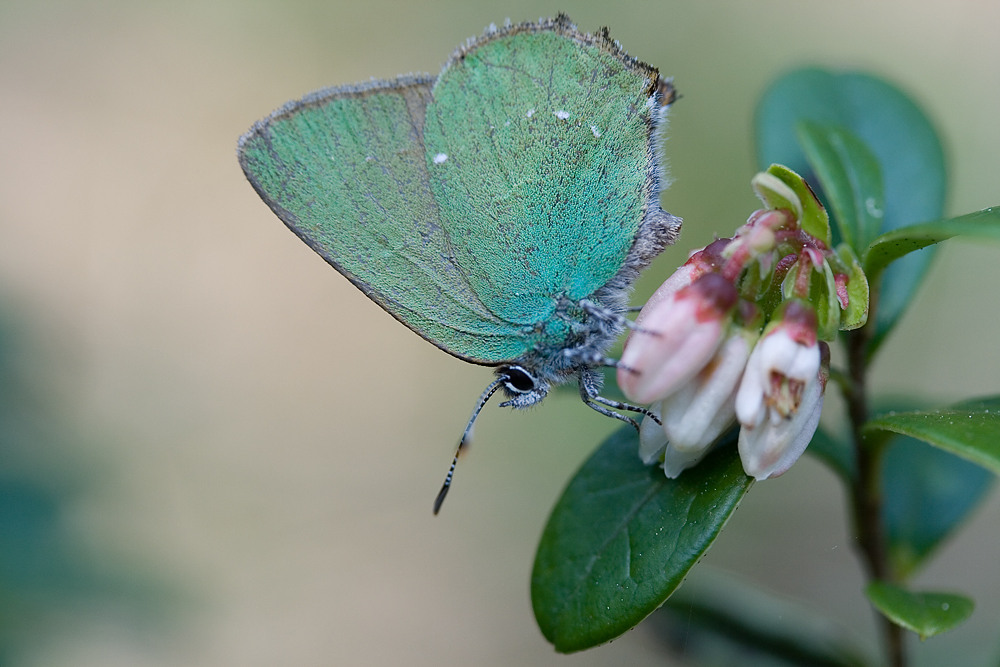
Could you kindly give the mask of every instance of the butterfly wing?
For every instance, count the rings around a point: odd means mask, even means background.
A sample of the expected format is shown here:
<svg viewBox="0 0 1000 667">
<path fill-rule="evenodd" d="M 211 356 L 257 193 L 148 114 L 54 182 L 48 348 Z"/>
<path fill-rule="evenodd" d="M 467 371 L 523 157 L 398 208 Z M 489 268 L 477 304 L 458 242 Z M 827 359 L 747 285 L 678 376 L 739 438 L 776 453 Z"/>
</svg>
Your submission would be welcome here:
<svg viewBox="0 0 1000 667">
<path fill-rule="evenodd" d="M 430 188 L 422 132 L 433 79 L 405 77 L 395 81 L 321 91 L 276 111 L 241 138 L 237 156 L 252 186 L 286 225 L 379 305 L 403 323 L 444 350 L 469 361 L 492 364 L 519 356 L 525 349 L 517 328 L 484 307 L 458 267 L 451 239 L 444 230 L 435 196 Z"/>
<path fill-rule="evenodd" d="M 659 183 L 654 134 L 665 108 L 655 98 L 660 80 L 656 70 L 626 56 L 603 32 L 595 36 L 580 34 L 564 16 L 541 24 L 526 24 L 503 30 L 458 51 L 442 72 L 427 110 L 424 139 L 428 153 L 439 157 L 429 163 L 432 186 L 448 235 L 467 241 L 455 248 L 455 257 L 473 291 L 492 313 L 506 321 L 528 326 L 549 320 L 563 297 L 576 303 L 608 283 L 622 268 L 649 210 L 659 211 Z"/>
<path fill-rule="evenodd" d="M 603 34 L 596 37 L 580 34 L 564 16 L 552 21 L 516 26 L 494 32 L 456 52 L 438 79 L 406 77 L 393 81 L 322 91 L 290 104 L 255 125 L 240 141 L 239 162 L 258 193 L 294 232 L 390 314 L 445 351 L 469 361 L 493 365 L 517 359 L 540 344 L 551 344 L 542 331 L 564 297 L 574 302 L 591 295 L 615 277 L 627 261 L 651 207 L 658 211 L 658 182 L 653 136 L 659 119 L 654 97 L 657 71 L 629 58 Z"/>
</svg>

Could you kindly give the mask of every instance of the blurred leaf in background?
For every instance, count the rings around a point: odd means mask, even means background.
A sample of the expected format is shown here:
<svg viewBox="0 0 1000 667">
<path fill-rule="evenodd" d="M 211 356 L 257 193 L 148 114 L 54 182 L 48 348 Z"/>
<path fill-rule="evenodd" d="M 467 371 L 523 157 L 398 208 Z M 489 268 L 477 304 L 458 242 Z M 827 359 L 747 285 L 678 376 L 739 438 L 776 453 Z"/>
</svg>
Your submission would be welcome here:
<svg viewBox="0 0 1000 667">
<path fill-rule="evenodd" d="M 84 534 L 74 517 L 102 475 L 86 463 L 88 443 L 57 415 L 38 387 L 33 386 L 23 365 L 22 347 L 9 320 L 0 315 L 0 665 L 12 664 L 28 650 L 103 614 L 126 626 L 150 621 L 167 608 L 160 604 L 170 596 L 153 575 L 93 544 L 94 536 Z"/>
</svg>

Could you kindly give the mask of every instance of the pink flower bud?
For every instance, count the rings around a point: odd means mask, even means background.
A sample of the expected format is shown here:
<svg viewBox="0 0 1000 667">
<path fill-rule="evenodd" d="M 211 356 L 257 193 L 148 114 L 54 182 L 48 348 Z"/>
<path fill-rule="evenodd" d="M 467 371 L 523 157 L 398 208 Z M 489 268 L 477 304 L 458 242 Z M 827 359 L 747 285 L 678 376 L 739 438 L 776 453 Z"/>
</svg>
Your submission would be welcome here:
<svg viewBox="0 0 1000 667">
<path fill-rule="evenodd" d="M 806 449 L 817 429 L 821 414 L 828 367 L 825 367 L 804 386 L 797 410 L 787 418 L 779 421 L 766 420 L 757 427 L 750 428 L 745 425 L 741 428 L 738 443 L 738 448 L 745 472 L 756 479 L 761 480 L 780 475 L 789 469 Z"/>
<path fill-rule="evenodd" d="M 724 341 L 713 358 L 692 381 L 661 402 L 659 410 L 664 432 L 669 443 L 664 461 L 664 470 L 668 477 L 676 477 L 682 471 L 699 461 L 723 432 L 735 421 L 735 396 L 749 355 L 757 336 L 756 332 L 736 328 Z"/>
<path fill-rule="evenodd" d="M 795 227 L 796 220 L 790 211 L 784 210 L 763 209 L 754 212 L 749 218 L 747 223 L 737 230 L 737 237 L 744 239 L 755 253 L 767 252 L 773 249 L 776 241 L 776 232 L 780 230 L 791 229 Z"/>
<path fill-rule="evenodd" d="M 739 449 L 745 471 L 759 480 L 783 473 L 804 451 L 817 427 L 828 373 L 828 346 L 816 341 L 816 317 L 814 312 L 801 302 L 791 301 L 783 309 L 782 318 L 770 328 L 751 353 L 735 401 L 736 415 L 742 426 L 739 441 Z"/>
<path fill-rule="evenodd" d="M 820 365 L 820 354 L 816 336 L 816 315 L 809 307 L 797 301 L 789 301 L 785 306 L 782 319 L 774 322 L 751 353 L 736 399 L 736 413 L 741 424 L 752 428 L 762 423 L 769 413 L 772 420 L 776 422 L 787 418 L 798 409 L 805 383 L 817 375 Z"/>
<path fill-rule="evenodd" d="M 726 324 L 738 298 L 735 286 L 717 274 L 708 273 L 643 310 L 639 318 L 639 328 L 626 342 L 617 375 L 619 385 L 630 400 L 640 404 L 648 404 L 662 399 L 676 391 L 695 376 L 709 361 L 719 345 Z"/>
<path fill-rule="evenodd" d="M 678 291 L 692 284 L 701 274 L 696 264 L 686 263 L 673 272 L 647 300 L 636 318 L 635 325 L 637 329 L 645 329 L 643 322 L 656 308 L 660 303 L 672 298 Z"/>
<path fill-rule="evenodd" d="M 641 328 L 642 321 L 656 305 L 670 297 L 681 289 L 690 285 L 704 275 L 715 271 L 724 264 L 723 252 L 730 243 L 732 239 L 718 239 L 704 248 L 692 253 L 686 262 L 673 272 L 649 298 L 636 320 L 636 325 Z"/>
<path fill-rule="evenodd" d="M 734 398 L 746 361 L 757 335 L 752 329 L 736 328 L 724 341 L 715 355 L 693 380 L 662 401 L 650 406 L 650 411 L 662 421 L 662 425 L 647 417 L 641 424 L 639 452 L 640 459 L 647 465 L 660 464 L 668 478 L 676 478 L 686 469 L 695 465 L 705 456 L 722 433 L 735 421 Z"/>
<path fill-rule="evenodd" d="M 808 256 L 812 264 L 813 269 L 818 272 L 822 272 L 825 261 L 824 253 L 820 248 L 807 246 L 803 248 L 803 254 Z"/>
</svg>

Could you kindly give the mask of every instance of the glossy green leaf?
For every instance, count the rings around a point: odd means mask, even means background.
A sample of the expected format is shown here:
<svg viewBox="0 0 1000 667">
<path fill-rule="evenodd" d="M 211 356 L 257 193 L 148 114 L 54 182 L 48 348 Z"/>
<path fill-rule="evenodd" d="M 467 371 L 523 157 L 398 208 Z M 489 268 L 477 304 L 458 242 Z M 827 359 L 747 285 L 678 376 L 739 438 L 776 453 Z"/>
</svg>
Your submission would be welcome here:
<svg viewBox="0 0 1000 667">
<path fill-rule="evenodd" d="M 993 483 L 993 475 L 973 463 L 911 437 L 895 436 L 882 459 L 882 483 L 884 491 L 883 518 L 893 572 L 904 578 L 913 573 L 962 523 L 985 498 Z"/>
<path fill-rule="evenodd" d="M 664 602 L 681 583 L 688 572 L 707 551 L 753 482 L 744 474 L 733 438 L 675 480 L 667 479 L 660 468 L 643 465 L 638 458 L 638 437 L 633 429 L 626 427 L 611 436 L 576 473 L 552 512 L 538 548 L 532 578 L 532 600 L 536 618 L 544 635 L 561 653 L 581 650 L 612 640 L 640 622 Z"/>
<path fill-rule="evenodd" d="M 952 407 L 929 411 L 890 413 L 877 417 L 864 425 L 865 432 L 887 431 L 917 438 L 980 465 L 997 475 L 1000 471 L 1000 396 L 962 402 Z"/>
<path fill-rule="evenodd" d="M 889 264 L 912 252 L 957 236 L 987 239 L 1000 239 L 1000 205 L 953 218 L 900 228 L 884 234 L 873 240 L 864 253 L 862 261 L 864 269 L 870 280 L 876 281 Z"/>
<path fill-rule="evenodd" d="M 756 116 L 757 152 L 760 169 L 775 162 L 784 164 L 814 182 L 805 153 L 799 145 L 796 129 L 803 120 L 845 128 L 867 145 L 880 164 L 885 191 L 885 212 L 880 230 L 884 232 L 942 216 L 946 182 L 943 150 L 934 128 L 919 107 L 903 93 L 883 80 L 857 72 L 837 73 L 815 68 L 792 71 L 778 80 L 767 89 L 758 106 Z M 886 274 L 881 287 L 874 345 L 882 340 L 902 314 L 923 277 L 931 257 L 927 250 L 895 263 Z"/>
<path fill-rule="evenodd" d="M 878 610 L 893 622 L 916 633 L 923 639 L 939 634 L 958 626 L 970 616 L 974 609 L 974 602 L 969 598 L 958 594 L 934 592 L 913 592 L 885 582 L 874 581 L 866 589 L 866 595 Z"/>
<path fill-rule="evenodd" d="M 799 140 L 830 204 L 842 238 L 851 248 L 860 253 L 880 231 L 885 205 L 884 190 L 880 167 L 876 157 L 862 140 L 845 128 L 812 122 L 801 122 L 797 128 Z"/>
<path fill-rule="evenodd" d="M 650 620 L 651 628 L 672 645 L 674 637 L 683 637 L 679 651 L 687 664 L 759 664 L 753 657 L 770 658 L 784 664 L 835 667 L 870 665 L 875 663 L 860 647 L 857 639 L 842 626 L 808 608 L 769 593 L 729 573 L 704 566 L 694 571 L 685 583 Z"/>
</svg>

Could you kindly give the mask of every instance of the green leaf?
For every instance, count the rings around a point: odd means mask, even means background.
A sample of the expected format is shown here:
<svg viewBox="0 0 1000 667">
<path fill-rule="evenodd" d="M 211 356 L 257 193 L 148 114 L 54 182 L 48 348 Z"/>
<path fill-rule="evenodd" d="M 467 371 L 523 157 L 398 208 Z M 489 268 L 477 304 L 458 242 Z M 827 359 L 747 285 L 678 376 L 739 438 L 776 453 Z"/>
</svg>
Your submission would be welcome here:
<svg viewBox="0 0 1000 667">
<path fill-rule="evenodd" d="M 67 423 L 37 376 L 37 367 L 27 363 L 45 349 L 30 350 L 30 340 L 0 304 L 0 663 L 5 665 L 52 640 L 63 641 L 67 625 L 60 620 L 77 611 L 97 612 L 103 624 L 127 618 L 130 622 L 115 627 L 137 630 L 145 623 L 156 623 L 174 612 L 181 592 L 145 565 L 79 528 L 75 518 L 116 474 L 97 470 L 94 443 L 80 436 L 79 424 Z"/>
<path fill-rule="evenodd" d="M 815 68 L 794 71 L 780 78 L 765 91 L 756 111 L 757 154 L 760 168 L 773 163 L 782 163 L 814 182 L 805 154 L 798 144 L 796 129 L 803 120 L 845 128 L 867 145 L 880 164 L 885 191 L 885 214 L 882 220 L 881 232 L 942 217 L 946 182 L 943 150 L 933 127 L 919 107 L 903 93 L 885 81 L 857 72 L 837 73 Z M 932 255 L 926 250 L 894 264 L 885 275 L 880 292 L 874 345 L 882 340 L 903 313 L 925 273 Z"/>
<path fill-rule="evenodd" d="M 536 618 L 544 635 L 561 652 L 579 651 L 609 641 L 633 627 L 663 603 L 681 583 L 688 572 L 707 551 L 753 482 L 744 473 L 735 446 L 735 433 L 703 461 L 674 480 L 666 478 L 660 468 L 643 465 L 638 458 L 638 437 L 633 429 L 625 427 L 608 438 L 574 476 L 552 512 L 538 548 L 532 578 L 532 601 Z"/>
<path fill-rule="evenodd" d="M 836 126 L 805 121 L 797 126 L 798 137 L 811 166 L 815 171 L 832 208 L 842 239 L 859 254 L 879 232 L 885 211 L 885 199 L 880 167 L 877 159 L 864 142 L 847 129 Z"/>
<path fill-rule="evenodd" d="M 1000 239 L 1000 205 L 956 217 L 933 222 L 903 227 L 881 235 L 872 241 L 864 253 L 862 262 L 866 273 L 871 281 L 875 281 L 891 262 L 895 261 L 909 253 L 957 236 L 987 239 Z"/>
<path fill-rule="evenodd" d="M 682 635 L 684 664 L 757 664 L 753 657 L 766 656 L 789 664 L 836 667 L 855 667 L 874 663 L 859 647 L 859 643 L 844 627 L 809 609 L 764 591 L 729 573 L 704 566 L 699 568 L 650 620 L 654 629 L 662 636 Z"/>
<path fill-rule="evenodd" d="M 895 436 L 886 451 L 882 463 L 882 483 L 884 491 L 883 516 L 892 571 L 904 578 L 910 576 L 961 524 L 988 494 L 994 478 L 989 472 L 970 462 L 910 437 Z"/>
<path fill-rule="evenodd" d="M 958 626 L 972 614 L 974 607 L 974 601 L 959 594 L 934 592 L 912 592 L 886 582 L 874 581 L 866 589 L 866 595 L 875 607 L 884 615 L 896 624 L 915 632 L 923 639 L 939 634 Z"/>
<path fill-rule="evenodd" d="M 952 407 L 929 411 L 921 411 L 885 414 L 869 421 L 863 427 L 865 433 L 876 431 L 887 431 L 917 438 L 986 468 L 996 474 L 1000 472 L 1000 397 L 990 397 L 961 403 Z"/>
</svg>

